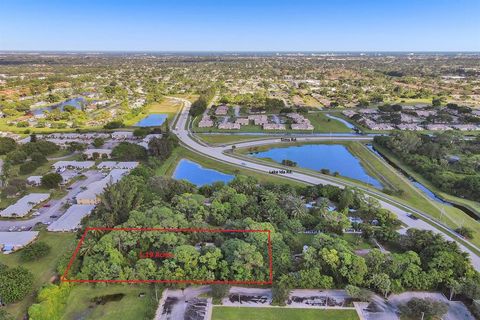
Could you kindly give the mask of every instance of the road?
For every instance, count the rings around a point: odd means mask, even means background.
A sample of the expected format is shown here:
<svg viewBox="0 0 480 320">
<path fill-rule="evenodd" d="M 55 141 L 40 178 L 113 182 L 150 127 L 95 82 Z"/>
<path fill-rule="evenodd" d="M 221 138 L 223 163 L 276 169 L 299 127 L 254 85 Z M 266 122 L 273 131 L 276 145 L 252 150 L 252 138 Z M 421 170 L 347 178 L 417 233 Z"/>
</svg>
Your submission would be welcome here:
<svg viewBox="0 0 480 320">
<path fill-rule="evenodd" d="M 377 193 L 363 188 L 366 194 L 374 195 L 382 207 L 389 210 L 397 215 L 398 219 L 410 228 L 429 230 L 443 235 L 445 239 L 457 242 L 462 251 L 467 252 L 470 256 L 472 264 L 477 271 L 480 271 L 480 257 L 474 252 L 460 242 L 455 238 L 446 233 L 448 229 L 419 210 L 409 207 L 394 200 L 379 192 Z M 236 158 L 224 152 L 232 147 L 230 146 L 224 146 L 216 147 L 203 144 L 192 138 L 187 127 L 188 121 L 188 115 L 191 104 L 189 101 L 182 99 L 184 103 L 184 107 L 178 117 L 178 120 L 173 131 L 184 145 L 193 151 L 208 157 L 237 166 L 265 173 L 268 173 L 273 170 L 278 170 L 278 167 L 261 164 L 247 160 Z M 317 176 L 313 176 L 298 172 L 293 169 L 291 174 L 284 175 L 284 177 L 315 185 L 320 184 L 327 184 L 337 186 L 342 188 L 352 184 L 338 179 L 333 181 L 329 178 L 322 178 Z M 235 144 L 238 147 L 248 147 L 281 142 L 281 138 L 274 138 L 257 141 L 244 142 Z M 334 137 L 303 137 L 296 140 L 299 141 L 313 141 L 331 139 Z M 421 219 L 415 220 L 409 217 L 412 211 L 427 219 L 428 223 Z M 353 140 L 358 140 L 367 138 L 369 137 L 353 137 L 335 137 L 336 140 L 344 139 Z M 472 247 L 476 247 L 473 244 L 469 243 Z"/>
<path fill-rule="evenodd" d="M 6 220 L 0 220 L 0 231 L 8 231 L 8 229 L 13 227 L 20 228 L 29 228 L 34 226 L 38 223 L 50 224 L 57 219 L 65 212 L 64 205 L 69 202 L 74 203 L 75 196 L 91 183 L 101 180 L 104 176 L 101 172 L 95 170 L 91 170 L 84 173 L 86 179 L 76 181 L 71 184 L 67 194 L 60 199 L 52 199 L 47 202 L 48 207 L 43 206 L 38 209 L 39 215 L 30 219 Z M 57 216 L 57 218 L 51 218 L 52 215 Z"/>
</svg>

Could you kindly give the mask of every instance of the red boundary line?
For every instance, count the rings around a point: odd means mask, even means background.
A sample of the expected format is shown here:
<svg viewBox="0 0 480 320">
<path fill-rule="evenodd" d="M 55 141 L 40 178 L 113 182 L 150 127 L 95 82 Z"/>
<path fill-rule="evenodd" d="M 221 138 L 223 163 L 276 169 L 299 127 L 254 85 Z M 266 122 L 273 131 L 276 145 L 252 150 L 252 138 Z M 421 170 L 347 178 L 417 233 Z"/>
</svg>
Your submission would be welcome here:
<svg viewBox="0 0 480 320">
<path fill-rule="evenodd" d="M 244 284 L 265 285 L 273 283 L 273 263 L 271 237 L 271 230 L 233 229 L 206 229 L 184 228 L 118 228 L 96 227 L 87 227 L 81 237 L 64 273 L 61 277 L 61 282 L 90 283 L 180 283 L 203 284 Z M 228 233 L 267 233 L 268 237 L 269 274 L 269 281 L 248 281 L 226 280 L 134 280 L 106 280 L 98 279 L 94 280 L 76 279 L 68 279 L 67 276 L 84 241 L 88 232 L 93 230 L 104 231 L 151 231 L 174 232 L 208 232 L 213 233 L 217 232 Z"/>
</svg>

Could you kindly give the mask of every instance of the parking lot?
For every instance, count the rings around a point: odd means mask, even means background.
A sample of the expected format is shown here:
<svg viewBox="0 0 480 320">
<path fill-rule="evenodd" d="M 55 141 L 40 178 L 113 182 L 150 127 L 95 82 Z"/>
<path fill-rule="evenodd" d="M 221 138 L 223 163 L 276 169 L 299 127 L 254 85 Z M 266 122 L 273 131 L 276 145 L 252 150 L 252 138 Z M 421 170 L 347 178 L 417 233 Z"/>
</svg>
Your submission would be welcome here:
<svg viewBox="0 0 480 320">
<path fill-rule="evenodd" d="M 34 208 L 32 216 L 30 219 L 6 220 L 0 220 L 0 231 L 22 231 L 29 230 L 39 223 L 42 223 L 48 225 L 59 218 L 66 210 L 68 205 L 75 203 L 75 196 L 91 183 L 101 180 L 106 174 L 96 170 L 88 170 L 88 171 L 81 173 L 87 178 L 76 181 L 66 188 L 67 194 L 59 199 L 52 199 L 36 210 Z"/>
</svg>

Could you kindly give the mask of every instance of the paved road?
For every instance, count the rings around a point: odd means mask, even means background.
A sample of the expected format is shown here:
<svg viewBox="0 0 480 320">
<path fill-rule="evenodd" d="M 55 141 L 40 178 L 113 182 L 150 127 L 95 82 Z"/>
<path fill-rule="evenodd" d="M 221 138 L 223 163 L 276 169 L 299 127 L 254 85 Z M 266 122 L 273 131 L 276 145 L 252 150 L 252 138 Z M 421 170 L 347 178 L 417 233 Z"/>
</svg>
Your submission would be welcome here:
<svg viewBox="0 0 480 320">
<path fill-rule="evenodd" d="M 91 170 L 83 173 L 87 178 L 82 180 L 78 180 L 70 185 L 71 188 L 65 196 L 60 199 L 52 199 L 47 202 L 48 207 L 42 207 L 38 209 L 39 215 L 27 220 L 0 220 L 0 231 L 8 231 L 10 227 L 25 228 L 33 227 L 36 223 L 47 223 L 49 224 L 56 220 L 66 211 L 62 206 L 69 201 L 74 203 L 75 196 L 83 190 L 83 188 L 96 181 L 100 180 L 105 176 L 100 172 L 95 170 Z M 57 218 L 49 218 L 53 215 L 57 216 Z"/>
<path fill-rule="evenodd" d="M 228 146 L 215 147 L 200 143 L 192 138 L 187 127 L 188 119 L 188 114 L 191 104 L 188 100 L 183 100 L 185 105 L 180 114 L 177 122 L 173 131 L 185 146 L 196 152 L 215 159 L 231 164 L 253 170 L 267 173 L 273 170 L 279 170 L 275 167 L 248 161 L 248 160 L 236 158 L 224 153 L 224 152 L 232 147 Z M 381 206 L 397 215 L 398 219 L 410 228 L 414 228 L 432 231 L 443 235 L 447 240 L 456 241 L 461 249 L 465 252 L 469 253 L 472 263 L 476 270 L 480 271 L 480 257 L 468 248 L 449 235 L 445 233 L 445 228 L 426 214 L 418 210 L 408 207 L 389 198 L 379 192 L 374 195 L 379 201 Z M 351 184 L 340 180 L 334 180 L 313 176 L 298 172 L 293 169 L 292 173 L 284 176 L 285 177 L 315 185 L 320 184 L 327 184 L 342 187 Z M 275 142 L 280 142 L 280 138 L 274 139 L 246 142 L 236 144 L 237 147 L 245 147 L 258 145 Z M 430 220 L 428 223 L 420 219 L 415 220 L 409 217 L 410 214 L 407 209 L 421 215 L 425 218 Z M 308 137 L 303 138 L 298 138 L 297 141 L 307 141 L 324 140 L 331 137 Z M 360 139 L 366 137 L 342 137 L 345 139 Z M 372 194 L 368 189 L 366 193 Z"/>
</svg>

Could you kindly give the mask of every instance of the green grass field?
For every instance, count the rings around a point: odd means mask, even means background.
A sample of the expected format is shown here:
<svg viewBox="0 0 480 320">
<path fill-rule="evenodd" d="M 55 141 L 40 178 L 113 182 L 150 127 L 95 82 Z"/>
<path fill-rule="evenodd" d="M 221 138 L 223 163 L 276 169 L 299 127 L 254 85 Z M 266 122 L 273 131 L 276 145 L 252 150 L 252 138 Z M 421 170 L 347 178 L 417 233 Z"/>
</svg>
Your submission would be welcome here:
<svg viewBox="0 0 480 320">
<path fill-rule="evenodd" d="M 156 303 L 153 303 L 155 298 L 155 293 L 151 286 L 139 284 L 130 285 L 112 284 L 108 284 L 104 286 L 97 286 L 89 284 L 79 284 L 74 287 L 70 293 L 63 320 L 78 319 L 82 319 L 86 320 L 91 319 L 114 320 L 120 319 L 125 320 L 141 320 L 152 319 L 152 312 L 156 307 Z M 112 294 L 124 294 L 123 298 L 118 301 L 110 301 L 103 304 L 97 304 L 91 301 L 93 298 Z M 145 297 L 139 297 L 139 293 L 144 293 Z M 160 288 L 157 293 L 160 298 L 161 293 Z"/>
<path fill-rule="evenodd" d="M 43 285 L 49 282 L 56 274 L 57 263 L 59 259 L 74 243 L 75 235 L 72 233 L 53 233 L 42 231 L 37 241 L 42 241 L 51 246 L 50 254 L 32 262 L 21 262 L 20 257 L 18 252 L 8 255 L 0 255 L 0 263 L 2 263 L 12 267 L 21 265 L 34 274 L 34 291 L 39 289 Z M 28 307 L 34 302 L 35 292 L 33 292 L 23 300 L 17 303 L 6 306 L 6 310 L 16 318 L 22 318 L 22 315 L 26 313 Z"/>
<path fill-rule="evenodd" d="M 336 133 L 340 133 L 351 132 L 352 130 L 347 127 L 341 122 L 334 119 L 329 118 L 323 113 L 319 112 L 317 113 L 311 113 L 306 116 L 311 122 L 314 127 L 314 132 L 329 133 L 329 132 Z"/>
<path fill-rule="evenodd" d="M 355 310 L 332 310 L 289 308 L 275 308 L 239 307 L 220 307 L 214 306 L 212 320 L 298 320 L 354 320 L 359 319 Z"/>
</svg>

